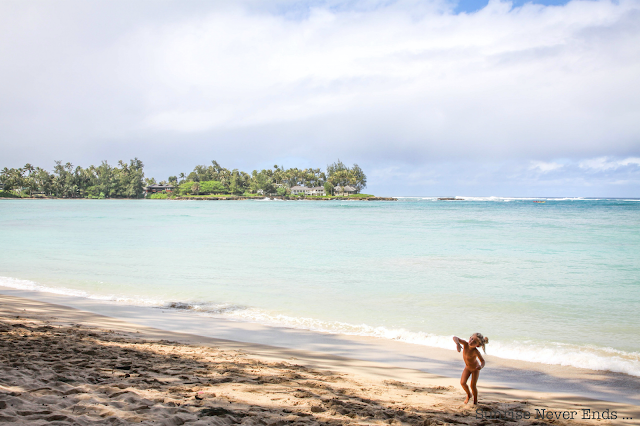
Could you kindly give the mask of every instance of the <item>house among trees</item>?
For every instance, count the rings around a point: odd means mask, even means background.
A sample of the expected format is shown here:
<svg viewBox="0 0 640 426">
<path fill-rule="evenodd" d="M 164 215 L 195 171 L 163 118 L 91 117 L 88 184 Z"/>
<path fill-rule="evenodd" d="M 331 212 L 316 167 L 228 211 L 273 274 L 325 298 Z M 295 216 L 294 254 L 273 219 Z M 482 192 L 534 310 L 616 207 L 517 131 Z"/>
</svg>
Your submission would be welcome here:
<svg viewBox="0 0 640 426">
<path fill-rule="evenodd" d="M 300 186 L 294 186 L 290 188 L 292 196 L 293 195 L 300 195 L 305 194 L 305 191 L 310 188 Z"/>
<path fill-rule="evenodd" d="M 358 193 L 357 192 L 356 188 L 355 188 L 351 186 L 348 185 L 344 186 L 336 186 L 334 189 L 334 195 L 338 195 L 342 196 L 346 195 L 346 196 L 354 194 Z"/>
<path fill-rule="evenodd" d="M 145 195 L 153 194 L 154 193 L 166 191 L 167 192 L 171 192 L 174 188 L 174 186 L 170 185 L 155 184 L 144 187 Z"/>
<path fill-rule="evenodd" d="M 305 195 L 316 196 L 324 196 L 326 195 L 325 190 L 323 186 L 316 186 L 318 187 L 307 188 L 306 192 L 305 190 Z"/>
<path fill-rule="evenodd" d="M 325 196 L 326 194 L 324 187 L 322 186 L 313 187 L 293 186 L 290 190 L 293 195 L 319 196 Z"/>
</svg>

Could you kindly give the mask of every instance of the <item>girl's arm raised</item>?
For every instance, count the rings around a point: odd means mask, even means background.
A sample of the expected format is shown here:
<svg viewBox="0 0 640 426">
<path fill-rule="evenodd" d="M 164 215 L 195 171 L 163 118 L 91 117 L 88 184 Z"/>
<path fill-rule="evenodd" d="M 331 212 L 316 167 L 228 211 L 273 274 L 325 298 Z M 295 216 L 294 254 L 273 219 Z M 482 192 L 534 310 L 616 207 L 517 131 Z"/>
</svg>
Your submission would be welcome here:
<svg viewBox="0 0 640 426">
<path fill-rule="evenodd" d="M 468 347 L 468 342 L 455 336 L 454 335 L 453 340 L 457 346 L 457 351 L 460 352 L 463 346 L 466 348 Z"/>
</svg>

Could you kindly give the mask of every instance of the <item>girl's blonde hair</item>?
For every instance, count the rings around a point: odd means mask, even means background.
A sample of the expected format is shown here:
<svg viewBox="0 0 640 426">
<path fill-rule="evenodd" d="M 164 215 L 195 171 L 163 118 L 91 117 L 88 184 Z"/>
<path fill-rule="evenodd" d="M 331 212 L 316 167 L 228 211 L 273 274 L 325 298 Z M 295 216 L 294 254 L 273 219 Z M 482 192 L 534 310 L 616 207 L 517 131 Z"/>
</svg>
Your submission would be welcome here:
<svg viewBox="0 0 640 426">
<path fill-rule="evenodd" d="M 476 336 L 481 343 L 482 349 L 483 347 L 483 352 L 487 353 L 486 352 L 485 344 L 488 344 L 489 342 L 489 341 L 488 337 L 484 337 L 481 333 L 474 333 L 471 337 Z"/>
</svg>

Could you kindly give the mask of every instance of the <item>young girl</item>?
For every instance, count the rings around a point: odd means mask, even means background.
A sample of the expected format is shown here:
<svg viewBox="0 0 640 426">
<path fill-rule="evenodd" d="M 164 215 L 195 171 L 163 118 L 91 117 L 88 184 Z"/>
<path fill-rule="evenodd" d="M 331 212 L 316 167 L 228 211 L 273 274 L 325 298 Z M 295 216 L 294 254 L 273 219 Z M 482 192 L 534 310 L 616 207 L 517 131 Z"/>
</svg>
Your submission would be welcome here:
<svg viewBox="0 0 640 426">
<path fill-rule="evenodd" d="M 463 349 L 463 358 L 465 363 L 465 367 L 462 374 L 460 383 L 467 394 L 465 404 L 468 403 L 472 395 L 467 382 L 471 375 L 471 391 L 473 392 L 474 404 L 477 404 L 477 389 L 476 385 L 478 380 L 480 370 L 485 366 L 485 361 L 477 348 L 481 346 L 486 354 L 485 346 L 489 341 L 487 337 L 483 337 L 482 333 L 475 333 L 470 337 L 468 342 L 459 338 L 454 335 L 453 339 L 457 346 L 458 353 Z"/>
</svg>

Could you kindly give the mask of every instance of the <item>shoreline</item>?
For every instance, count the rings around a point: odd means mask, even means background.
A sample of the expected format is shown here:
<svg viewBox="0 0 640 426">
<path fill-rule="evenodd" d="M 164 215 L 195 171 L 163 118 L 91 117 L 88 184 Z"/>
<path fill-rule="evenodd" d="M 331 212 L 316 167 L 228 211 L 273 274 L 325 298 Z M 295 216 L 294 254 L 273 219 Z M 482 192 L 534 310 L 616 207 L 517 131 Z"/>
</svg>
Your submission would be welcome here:
<svg viewBox="0 0 640 426">
<path fill-rule="evenodd" d="M 178 197 L 171 199 L 167 197 L 167 200 L 181 201 L 182 200 L 262 200 L 266 199 L 288 201 L 398 201 L 398 198 L 388 197 L 333 197 L 329 198 L 307 197 L 297 197 L 293 198 L 285 196 L 266 196 L 261 198 L 257 197 L 232 196 L 228 197 L 199 197 Z"/>
<path fill-rule="evenodd" d="M 240 196 L 187 196 L 183 197 L 152 199 L 155 200 L 182 201 L 200 201 L 204 200 L 215 201 L 222 201 L 226 200 L 233 201 L 249 200 L 262 201 L 266 199 L 272 200 L 293 201 L 398 201 L 398 198 L 390 197 L 319 197 L 299 197 L 277 196 L 259 196 L 254 197 Z M 97 198 L 66 198 L 50 197 L 46 196 L 38 197 L 30 196 L 32 197 L 0 197 L 0 200 L 98 200 Z M 144 196 L 143 198 L 105 198 L 100 200 L 153 200 Z"/>
<path fill-rule="evenodd" d="M 121 305 L 94 300 L 44 293 L 17 290 L 0 287 L 0 294 L 46 304 L 54 304 L 112 318 L 141 326 L 165 330 L 169 333 L 180 333 L 207 338 L 216 338 L 251 345 L 263 345 L 280 347 L 284 350 L 298 350 L 381 364 L 395 368 L 418 370 L 449 378 L 457 382 L 461 369 L 461 360 L 455 351 L 372 337 L 341 335 L 280 327 L 267 326 L 254 323 L 207 317 L 188 312 Z M 526 391 L 572 394 L 580 397 L 627 404 L 640 405 L 640 378 L 624 374 L 496 358 L 489 353 L 486 357 L 488 366 L 480 380 L 487 384 Z"/>
<path fill-rule="evenodd" d="M 0 336 L 6 340 L 8 330 L 20 329 L 12 338 L 23 339 L 45 331 L 68 337 L 62 342 L 77 353 L 66 364 L 58 359 L 58 367 L 69 370 L 67 379 L 46 383 L 48 391 L 38 397 L 48 398 L 49 416 L 56 416 L 54 407 L 69 419 L 73 411 L 81 415 L 77 422 L 91 416 L 89 405 L 80 400 L 74 401 L 76 409 L 70 411 L 67 399 L 89 394 L 93 405 L 101 405 L 102 415 L 126 417 L 125 421 L 146 421 L 154 414 L 182 416 L 182 421 L 192 419 L 195 425 L 210 417 L 197 414 L 218 412 L 216 420 L 227 420 L 217 425 L 234 423 L 234 416 L 278 419 L 286 424 L 444 424 L 448 423 L 481 424 L 487 420 L 476 419 L 476 407 L 462 404 L 464 395 L 455 378 L 386 364 L 332 355 L 322 352 L 299 350 L 166 331 L 67 307 L 3 294 L 0 298 L 0 314 L 2 320 L 12 322 Z M 640 408 L 629 404 L 602 401 L 563 393 L 518 390 L 485 381 L 481 378 L 479 385 L 481 411 L 529 411 L 535 415 L 536 410 L 577 411 L 584 409 L 602 412 L 607 410 L 635 420 L 598 421 L 598 424 L 639 424 Z M 131 359 L 125 361 L 120 351 L 118 362 L 135 366 L 125 370 L 104 368 L 101 377 L 96 367 L 83 370 L 73 366 L 82 352 L 74 350 L 80 345 L 86 353 L 107 348 L 125 352 Z M 143 348 L 151 357 L 168 350 L 172 360 L 163 359 L 170 366 L 162 380 L 152 379 L 136 355 Z M 222 375 L 198 375 L 197 370 L 187 368 L 187 362 L 202 362 L 206 355 L 212 366 L 223 358 L 230 362 Z M 8 384 L 4 377 L 0 399 L 15 401 L 21 399 L 19 394 L 43 392 L 25 385 Z M 154 380 L 168 384 L 144 391 L 155 394 L 155 400 L 136 387 Z M 80 393 L 71 389 L 89 370 L 97 383 L 84 383 Z M 117 386 L 112 402 L 97 393 L 97 387 Z M 594 420 L 585 420 L 579 415 L 572 420 L 554 420 L 554 424 L 595 424 Z M 255 374 L 256 369 L 278 370 L 275 374 L 286 379 L 269 379 Z M 2 374 L 16 374 L 24 365 L 15 362 Z M 121 394 L 129 394 L 132 410 L 127 410 Z M 510 424 L 535 424 L 533 419 L 509 421 Z M 58 391 L 67 395 L 63 403 L 51 395 Z M 170 413 L 180 405 L 183 413 Z M 106 411 L 110 404 L 121 409 L 117 414 L 112 407 Z M 253 413 L 251 409 L 260 406 L 260 414 Z M 183 424 L 173 416 L 175 422 L 165 424 Z M 91 342 L 98 348 L 88 349 Z M 140 409 L 141 403 L 147 404 L 147 408 Z M 211 359 L 211 350 L 217 351 Z M 0 414 L 7 416 L 5 408 Z"/>
</svg>

